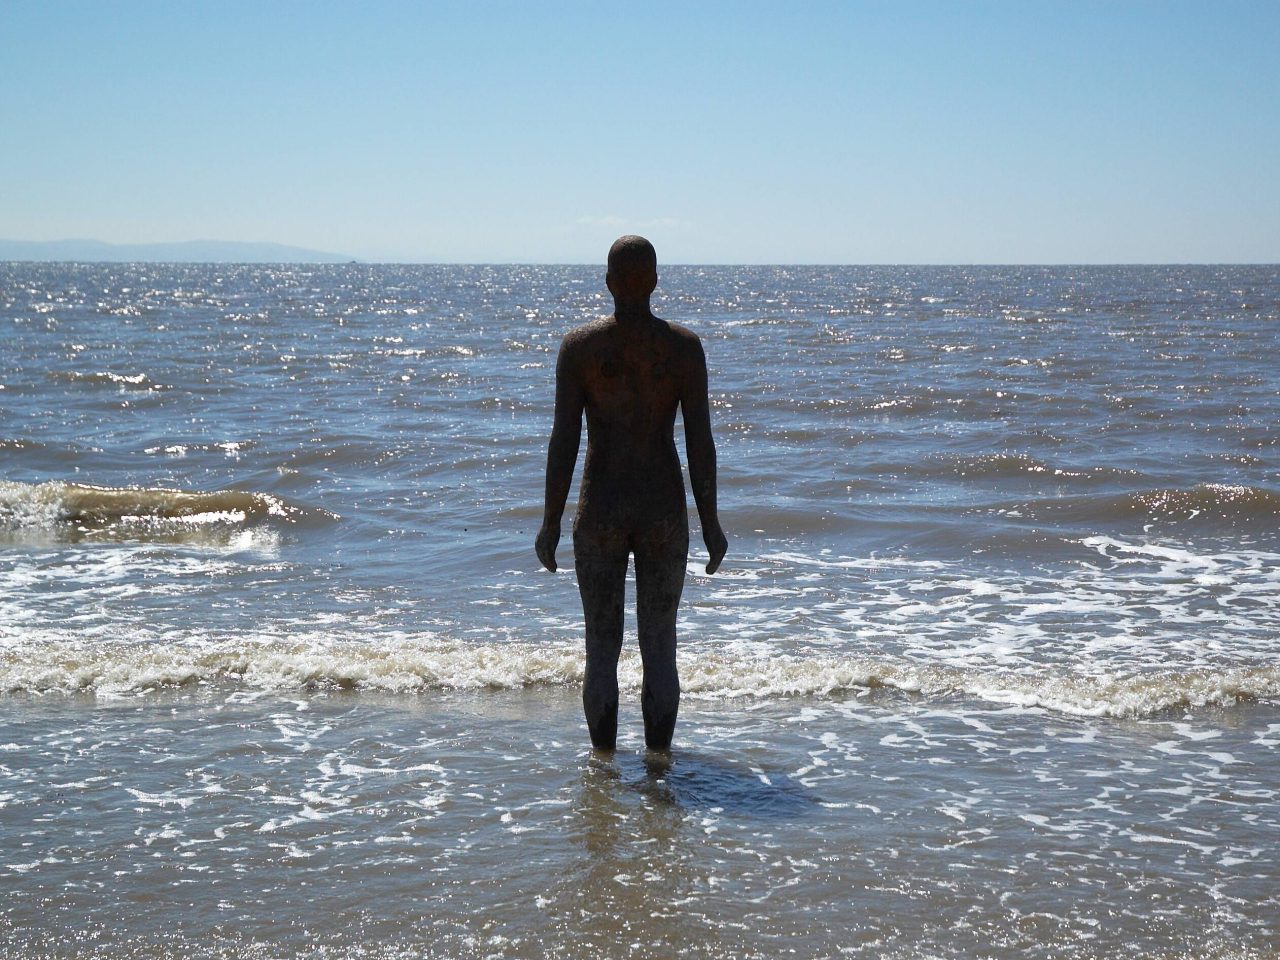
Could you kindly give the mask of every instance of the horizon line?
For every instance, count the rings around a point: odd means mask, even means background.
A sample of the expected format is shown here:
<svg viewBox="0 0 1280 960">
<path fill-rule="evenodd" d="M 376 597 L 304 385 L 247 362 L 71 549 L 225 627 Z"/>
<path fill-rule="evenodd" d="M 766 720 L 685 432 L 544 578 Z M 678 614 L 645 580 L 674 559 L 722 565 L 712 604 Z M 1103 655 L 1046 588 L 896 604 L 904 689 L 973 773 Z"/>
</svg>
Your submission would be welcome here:
<svg viewBox="0 0 1280 960">
<path fill-rule="evenodd" d="M 1075 261 L 862 261 L 694 261 L 672 260 L 659 262 L 659 271 L 663 266 L 694 267 L 1019 267 L 1161 267 L 1184 266 L 1280 266 L 1280 261 L 1227 260 Z M 541 266 L 587 266 L 604 267 L 604 261 L 510 260 L 431 260 L 342 258 L 337 254 L 333 260 L 176 260 L 154 259 L 120 260 L 45 258 L 0 258 L 1 264 L 32 264 L 37 263 L 83 265 L 135 264 L 201 266 Z"/>
<path fill-rule="evenodd" d="M 604 266 L 604 258 L 584 260 L 524 259 L 421 259 L 402 257 L 365 257 L 268 240 L 221 240 L 205 238 L 188 240 L 121 243 L 82 237 L 53 240 L 16 240 L 0 237 L 0 263 L 122 264 L 255 265 L 476 266 Z M 955 260 L 875 261 L 809 260 L 744 261 L 673 259 L 660 261 L 660 266 L 697 267 L 891 267 L 912 268 L 935 267 L 1079 267 L 1280 266 L 1280 260 L 1090 260 L 1027 261 L 1007 260 Z M 200 251 L 213 259 L 171 258 L 164 255 L 171 250 L 198 248 L 205 245 L 214 249 Z M 118 250 L 123 256 L 94 256 L 107 250 L 57 250 L 78 244 Z M 65 256 L 69 253 L 86 252 L 88 257 Z M 250 259 L 238 259 L 236 253 L 247 253 Z M 129 252 L 143 254 L 136 258 L 128 256 Z M 258 247 L 258 257 L 249 251 Z"/>
</svg>

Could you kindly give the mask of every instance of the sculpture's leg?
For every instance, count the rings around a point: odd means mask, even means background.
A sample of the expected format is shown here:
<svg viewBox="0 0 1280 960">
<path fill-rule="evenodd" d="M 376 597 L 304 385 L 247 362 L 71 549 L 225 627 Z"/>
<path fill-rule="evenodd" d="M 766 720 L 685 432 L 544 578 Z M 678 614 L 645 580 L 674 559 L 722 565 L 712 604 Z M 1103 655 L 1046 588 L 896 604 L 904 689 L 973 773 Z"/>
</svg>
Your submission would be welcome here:
<svg viewBox="0 0 1280 960">
<path fill-rule="evenodd" d="M 598 749 L 612 750 L 616 747 L 618 701 L 617 664 L 622 645 L 624 592 L 627 563 L 627 552 L 624 544 L 614 551 L 580 555 L 575 544 L 575 567 L 583 606 L 586 632 L 586 660 L 583 693 L 583 704 L 593 746 Z"/>
<path fill-rule="evenodd" d="M 635 558 L 638 636 L 643 665 L 642 706 L 646 744 L 651 750 L 667 750 L 670 746 L 677 717 L 680 693 L 676 659 L 676 618 L 685 576 L 687 552 L 687 531 L 681 544 L 678 536 L 647 549 L 638 543 Z"/>
</svg>

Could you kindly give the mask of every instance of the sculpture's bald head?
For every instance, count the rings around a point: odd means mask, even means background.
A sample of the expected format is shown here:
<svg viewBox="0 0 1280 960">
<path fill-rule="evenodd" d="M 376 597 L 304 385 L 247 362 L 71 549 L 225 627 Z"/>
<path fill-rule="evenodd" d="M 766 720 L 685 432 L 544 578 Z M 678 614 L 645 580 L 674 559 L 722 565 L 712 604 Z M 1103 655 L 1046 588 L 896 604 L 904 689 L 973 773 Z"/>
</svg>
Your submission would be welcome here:
<svg viewBox="0 0 1280 960">
<path fill-rule="evenodd" d="M 656 251 L 650 242 L 641 236 L 626 235 L 615 241 L 609 251 L 606 282 L 615 299 L 631 302 L 639 300 L 647 301 L 657 284 L 656 261 Z"/>
</svg>

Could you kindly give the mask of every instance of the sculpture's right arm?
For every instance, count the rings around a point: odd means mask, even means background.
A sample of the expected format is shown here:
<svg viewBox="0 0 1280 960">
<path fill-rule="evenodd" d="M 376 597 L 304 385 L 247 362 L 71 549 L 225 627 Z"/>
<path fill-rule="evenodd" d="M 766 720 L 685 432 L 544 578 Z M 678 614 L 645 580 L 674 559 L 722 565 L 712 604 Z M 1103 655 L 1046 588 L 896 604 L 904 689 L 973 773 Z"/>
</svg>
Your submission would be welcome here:
<svg viewBox="0 0 1280 960">
<path fill-rule="evenodd" d="M 534 545 L 539 560 L 550 572 L 557 569 L 555 554 L 560 536 L 560 524 L 572 480 L 581 438 L 581 425 L 585 402 L 585 396 L 579 372 L 576 367 L 571 335 L 562 343 L 557 361 L 554 421 L 548 451 L 543 522 Z"/>
</svg>

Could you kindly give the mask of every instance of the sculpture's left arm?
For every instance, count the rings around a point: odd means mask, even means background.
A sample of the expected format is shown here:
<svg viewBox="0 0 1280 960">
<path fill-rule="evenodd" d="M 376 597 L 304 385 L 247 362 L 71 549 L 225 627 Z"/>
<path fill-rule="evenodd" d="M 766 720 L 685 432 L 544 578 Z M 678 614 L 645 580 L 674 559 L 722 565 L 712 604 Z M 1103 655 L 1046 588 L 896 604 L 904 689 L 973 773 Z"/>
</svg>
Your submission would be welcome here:
<svg viewBox="0 0 1280 960">
<path fill-rule="evenodd" d="M 694 336 L 689 349 L 689 361 L 681 403 L 685 428 L 686 452 L 692 489 L 709 557 L 705 572 L 712 574 L 717 570 L 727 550 L 727 539 L 720 525 L 717 502 L 716 453 L 710 423 L 707 370 L 704 352 L 700 341 Z"/>
</svg>

